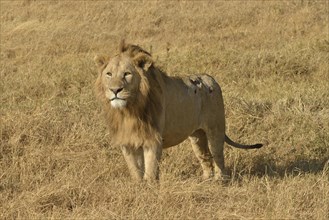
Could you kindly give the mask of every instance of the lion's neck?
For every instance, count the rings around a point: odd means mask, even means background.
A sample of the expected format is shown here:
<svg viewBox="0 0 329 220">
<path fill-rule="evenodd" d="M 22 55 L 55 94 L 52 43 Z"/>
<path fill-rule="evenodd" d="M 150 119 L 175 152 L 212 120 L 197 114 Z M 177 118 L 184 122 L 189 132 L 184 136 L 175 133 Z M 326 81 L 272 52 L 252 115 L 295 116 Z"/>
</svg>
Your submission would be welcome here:
<svg viewBox="0 0 329 220">
<path fill-rule="evenodd" d="M 141 146 L 152 146 L 161 142 L 161 136 L 158 130 L 157 123 L 152 120 L 153 118 L 149 115 L 151 110 L 146 108 L 137 110 L 136 108 L 119 110 L 120 109 L 111 109 L 107 111 L 106 116 L 109 128 L 111 140 L 111 144 L 115 146 L 123 145 L 136 147 L 137 148 Z"/>
<path fill-rule="evenodd" d="M 144 83 L 150 86 L 145 86 L 145 90 L 137 95 L 134 103 L 129 103 L 125 109 L 118 109 L 112 108 L 107 100 L 104 100 L 106 110 L 104 111 L 109 128 L 112 145 L 128 145 L 136 147 L 145 146 L 153 146 L 161 142 L 161 129 L 160 120 L 163 110 L 163 104 L 162 100 L 163 92 L 159 82 L 162 78 L 163 73 L 159 70 L 153 70 L 154 72 L 147 74 Z"/>
</svg>

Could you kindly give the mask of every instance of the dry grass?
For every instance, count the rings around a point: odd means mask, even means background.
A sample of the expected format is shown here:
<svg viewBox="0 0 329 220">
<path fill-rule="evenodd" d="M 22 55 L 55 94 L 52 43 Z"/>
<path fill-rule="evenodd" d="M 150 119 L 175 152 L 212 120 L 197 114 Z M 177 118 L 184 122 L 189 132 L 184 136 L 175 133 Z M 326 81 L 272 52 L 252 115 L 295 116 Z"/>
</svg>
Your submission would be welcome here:
<svg viewBox="0 0 329 220">
<path fill-rule="evenodd" d="M 0 219 L 84 218 L 89 219 L 256 219 L 329 219 L 329 72 L 328 1 L 286 1 L 209 1 L 188 2 L 174 1 L 163 2 L 149 1 L 140 2 L 74 1 L 1 1 L 0 127 Z M 97 53 L 114 53 L 119 41 L 123 37 L 152 51 L 159 65 L 171 75 L 206 72 L 214 76 L 222 86 L 224 94 L 228 127 L 226 132 L 233 138 L 242 142 L 262 141 L 267 147 L 249 152 L 226 147 L 226 162 L 232 173 L 230 184 L 224 185 L 214 182 L 199 182 L 201 169 L 187 142 L 165 151 L 161 167 L 160 185 L 150 186 L 146 184 L 135 185 L 131 183 L 120 150 L 108 147 L 108 135 L 92 90 L 96 72 L 92 58 Z"/>
</svg>

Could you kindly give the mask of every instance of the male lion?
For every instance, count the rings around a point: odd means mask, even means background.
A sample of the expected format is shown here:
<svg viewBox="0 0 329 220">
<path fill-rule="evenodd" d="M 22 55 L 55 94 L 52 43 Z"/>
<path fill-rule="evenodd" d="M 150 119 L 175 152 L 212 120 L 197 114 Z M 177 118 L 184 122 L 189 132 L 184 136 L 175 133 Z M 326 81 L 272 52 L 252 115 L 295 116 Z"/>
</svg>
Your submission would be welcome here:
<svg viewBox="0 0 329 220">
<path fill-rule="evenodd" d="M 95 84 L 96 93 L 103 106 L 107 123 L 109 127 L 111 145 L 121 147 L 124 156 L 129 168 L 132 177 L 137 180 L 154 180 L 159 178 L 159 163 L 163 149 L 176 145 L 189 138 L 193 149 L 203 169 L 203 179 L 209 179 L 213 174 L 216 179 L 221 178 L 224 171 L 224 160 L 223 149 L 224 141 L 233 146 L 246 149 L 260 148 L 263 144 L 249 145 L 242 145 L 234 142 L 225 135 L 225 126 L 224 107 L 221 89 L 217 82 L 210 75 L 196 75 L 185 77 L 170 77 L 155 66 L 150 54 L 138 46 L 120 43 L 119 53 L 111 58 L 104 56 L 96 56 L 95 60 L 99 74 Z"/>
</svg>

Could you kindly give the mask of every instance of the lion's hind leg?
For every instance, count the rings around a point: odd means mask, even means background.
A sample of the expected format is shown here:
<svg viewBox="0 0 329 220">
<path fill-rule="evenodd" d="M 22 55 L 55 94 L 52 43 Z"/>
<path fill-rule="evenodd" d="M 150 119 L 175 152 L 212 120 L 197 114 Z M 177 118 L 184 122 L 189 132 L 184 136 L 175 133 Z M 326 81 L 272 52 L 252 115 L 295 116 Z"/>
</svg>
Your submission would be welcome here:
<svg viewBox="0 0 329 220">
<path fill-rule="evenodd" d="M 209 147 L 214 163 L 213 162 L 214 170 L 214 175 L 215 179 L 220 180 L 222 180 L 226 177 L 227 173 L 225 169 L 224 160 L 224 147 L 225 133 L 220 131 L 216 129 L 207 132 L 207 136 L 209 141 Z"/>
<path fill-rule="evenodd" d="M 208 147 L 208 142 L 206 134 L 202 129 L 196 131 L 188 138 L 190 139 L 193 150 L 196 156 L 200 162 L 203 170 L 203 179 L 206 180 L 210 178 L 211 178 L 213 171 L 213 167 L 212 163 L 213 163 L 211 154 Z"/>
</svg>

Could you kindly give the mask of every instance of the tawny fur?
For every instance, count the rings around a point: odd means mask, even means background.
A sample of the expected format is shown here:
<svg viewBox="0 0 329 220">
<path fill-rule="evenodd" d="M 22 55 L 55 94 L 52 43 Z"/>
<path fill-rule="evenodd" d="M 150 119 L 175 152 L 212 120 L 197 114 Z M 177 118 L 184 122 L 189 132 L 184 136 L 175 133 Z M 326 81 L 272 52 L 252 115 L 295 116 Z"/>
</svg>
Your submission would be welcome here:
<svg viewBox="0 0 329 220">
<path fill-rule="evenodd" d="M 158 164 L 160 160 L 162 149 L 176 145 L 189 138 L 193 149 L 203 168 L 203 178 L 207 179 L 213 175 L 217 178 L 221 178 L 224 171 L 223 145 L 225 141 L 236 147 L 251 149 L 261 147 L 261 145 L 243 145 L 235 143 L 225 135 L 225 127 L 224 106 L 220 86 L 210 75 L 202 74 L 185 77 L 169 77 L 155 66 L 150 54 L 138 46 L 122 43 L 119 47 L 119 54 L 111 58 L 107 56 L 97 56 L 95 60 L 99 73 L 95 86 L 96 95 L 103 104 L 106 122 L 109 127 L 111 145 L 121 147 L 131 173 L 132 177 L 138 180 L 143 179 L 151 180 L 159 178 Z M 119 108 L 112 104 L 118 100 L 126 105 Z"/>
</svg>

